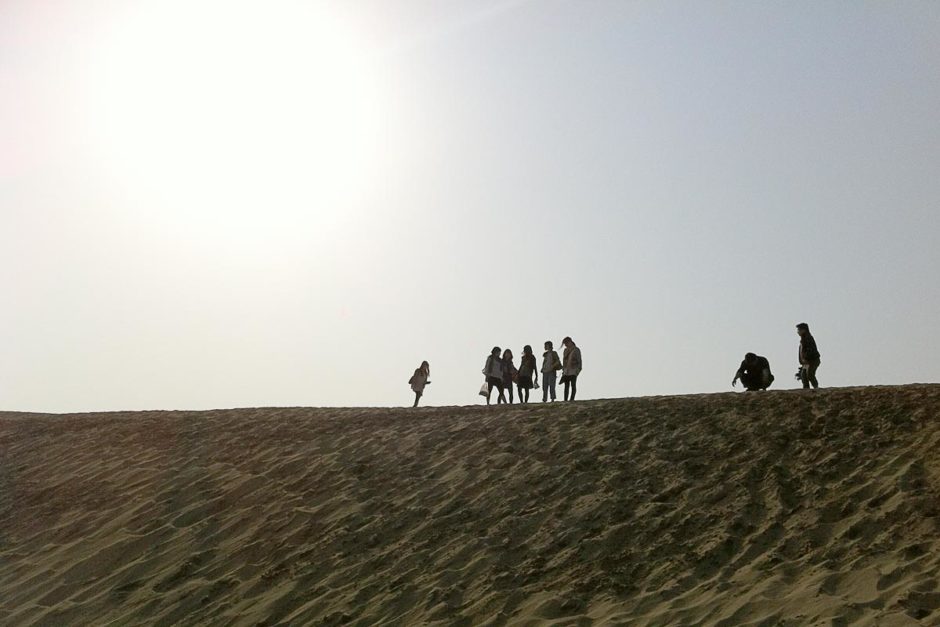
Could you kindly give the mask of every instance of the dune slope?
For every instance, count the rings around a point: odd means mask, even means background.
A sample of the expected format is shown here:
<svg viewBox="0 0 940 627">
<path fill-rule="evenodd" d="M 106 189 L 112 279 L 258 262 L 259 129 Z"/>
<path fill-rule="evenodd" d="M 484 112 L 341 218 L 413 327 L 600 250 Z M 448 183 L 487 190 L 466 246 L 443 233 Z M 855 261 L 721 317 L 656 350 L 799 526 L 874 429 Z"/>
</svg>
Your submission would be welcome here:
<svg viewBox="0 0 940 627">
<path fill-rule="evenodd" d="M 493 624 L 940 625 L 940 385 L 587 401 L 568 405 L 400 409 L 247 409 L 204 412 L 137 412 L 58 416 L 0 413 L 0 625 L 106 624 L 331 625 Z"/>
</svg>

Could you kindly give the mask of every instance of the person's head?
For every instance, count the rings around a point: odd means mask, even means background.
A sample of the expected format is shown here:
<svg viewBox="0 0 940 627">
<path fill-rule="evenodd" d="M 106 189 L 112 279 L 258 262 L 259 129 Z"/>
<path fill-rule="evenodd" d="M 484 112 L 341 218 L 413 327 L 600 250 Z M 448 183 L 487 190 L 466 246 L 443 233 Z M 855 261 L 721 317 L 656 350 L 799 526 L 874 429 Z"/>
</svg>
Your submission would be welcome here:
<svg viewBox="0 0 940 627">
<path fill-rule="evenodd" d="M 491 354 L 492 356 L 499 357 L 501 351 L 500 347 L 497 346 L 492 349 Z"/>
<path fill-rule="evenodd" d="M 551 341 L 547 341 L 544 343 L 544 347 L 546 351 L 554 349 L 553 348 L 553 344 Z"/>
<path fill-rule="evenodd" d="M 796 327 L 798 334 L 801 336 L 805 335 L 809 333 L 809 328 L 808 323 L 802 322 L 798 324 L 797 323 Z"/>
<path fill-rule="evenodd" d="M 502 358 L 505 360 L 509 360 L 513 359 L 513 354 L 511 350 L 507 348 L 503 353 Z"/>
<path fill-rule="evenodd" d="M 533 350 L 531 346 L 532 345 L 525 345 L 523 349 L 523 354 L 526 355 L 532 355 Z"/>
<path fill-rule="evenodd" d="M 574 342 L 569 335 L 562 340 L 562 344 L 567 347 L 571 347 L 574 346 Z"/>
<path fill-rule="evenodd" d="M 428 373 L 429 373 L 429 362 L 427 361 L 423 361 L 420 368 L 423 372 Z"/>
<path fill-rule="evenodd" d="M 757 355 L 749 352 L 745 355 L 744 359 L 745 363 L 750 364 L 754 364 L 757 360 Z"/>
</svg>

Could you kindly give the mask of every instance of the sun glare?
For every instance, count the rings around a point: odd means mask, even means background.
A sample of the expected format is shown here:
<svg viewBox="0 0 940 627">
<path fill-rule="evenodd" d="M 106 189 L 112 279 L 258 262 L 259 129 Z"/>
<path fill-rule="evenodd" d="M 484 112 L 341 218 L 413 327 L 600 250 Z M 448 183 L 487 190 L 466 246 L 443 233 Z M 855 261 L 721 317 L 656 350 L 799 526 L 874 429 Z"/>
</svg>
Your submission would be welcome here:
<svg viewBox="0 0 940 627">
<path fill-rule="evenodd" d="M 89 69 L 87 130 L 96 149 L 95 167 L 130 205 L 149 214 L 148 219 L 168 219 L 185 228 L 209 229 L 237 226 L 248 233 L 271 216 L 305 225 L 337 215 L 368 179 L 375 118 L 373 85 L 367 50 L 341 20 L 305 3 L 263 2 L 229 2 L 218 0 L 145 0 L 131 3 L 106 27 Z"/>
</svg>

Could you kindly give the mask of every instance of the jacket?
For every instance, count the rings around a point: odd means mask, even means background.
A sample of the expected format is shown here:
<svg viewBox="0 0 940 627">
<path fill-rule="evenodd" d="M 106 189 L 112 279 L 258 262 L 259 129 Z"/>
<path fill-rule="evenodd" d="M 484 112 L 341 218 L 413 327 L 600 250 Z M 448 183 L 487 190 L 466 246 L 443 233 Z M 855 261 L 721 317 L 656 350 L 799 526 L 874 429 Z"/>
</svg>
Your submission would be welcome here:
<svg viewBox="0 0 940 627">
<path fill-rule="evenodd" d="M 423 392 L 427 382 L 428 377 L 421 368 L 417 368 L 409 381 L 411 388 L 414 392 Z"/>
<path fill-rule="evenodd" d="M 749 365 L 746 361 L 742 361 L 740 366 L 736 374 L 736 378 L 743 379 L 745 373 L 752 375 L 761 376 L 766 368 L 767 373 L 771 374 L 769 362 L 764 356 L 757 356 L 757 360 L 753 365 Z"/>
<path fill-rule="evenodd" d="M 503 361 L 501 358 L 490 355 L 485 363 L 483 371 L 484 376 L 496 378 L 502 380 L 504 370 Z"/>
<path fill-rule="evenodd" d="M 569 348 L 565 348 L 563 355 L 564 366 L 563 375 L 568 376 L 577 376 L 582 370 L 581 350 L 576 346 L 574 345 Z"/>
<path fill-rule="evenodd" d="M 812 335 L 807 333 L 801 337 L 799 351 L 799 364 L 809 364 L 820 360 L 820 355 L 815 341 Z"/>
<path fill-rule="evenodd" d="M 553 372 L 561 369 L 562 365 L 560 360 L 556 351 L 552 350 L 550 351 L 546 351 L 543 355 L 543 360 L 541 370 L 542 373 Z"/>
</svg>

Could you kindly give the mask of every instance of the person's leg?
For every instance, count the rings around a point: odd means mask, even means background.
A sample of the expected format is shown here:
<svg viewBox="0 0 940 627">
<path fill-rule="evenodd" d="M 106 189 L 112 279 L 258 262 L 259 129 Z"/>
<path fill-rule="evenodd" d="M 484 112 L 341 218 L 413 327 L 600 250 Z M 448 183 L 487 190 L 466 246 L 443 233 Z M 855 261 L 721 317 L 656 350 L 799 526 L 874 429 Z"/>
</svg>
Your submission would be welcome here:
<svg viewBox="0 0 940 627">
<path fill-rule="evenodd" d="M 489 377 L 487 379 L 487 396 L 486 394 L 487 405 L 491 405 L 491 396 L 493 388 L 493 386 Z"/>
<path fill-rule="evenodd" d="M 809 365 L 803 365 L 800 370 L 801 378 L 803 389 L 810 389 L 810 383 L 808 374 L 809 370 Z"/>
<path fill-rule="evenodd" d="M 508 394 L 509 404 L 513 404 L 514 400 L 514 391 L 512 383 L 509 383 L 507 387 Z"/>
<path fill-rule="evenodd" d="M 505 404 L 506 402 L 504 387 L 501 382 L 497 384 L 498 395 L 497 404 Z"/>
<path fill-rule="evenodd" d="M 574 401 L 576 396 L 577 390 L 577 375 L 570 376 L 571 392 L 570 401 Z"/>
<path fill-rule="evenodd" d="M 417 407 L 422 394 L 421 392 L 416 391 L 415 394 L 415 398 L 413 407 Z"/>
<path fill-rule="evenodd" d="M 766 390 L 771 385 L 774 380 L 774 378 L 769 369 L 764 368 L 761 374 L 761 389 Z"/>
<path fill-rule="evenodd" d="M 569 401 L 569 392 L 570 384 L 568 376 L 563 376 L 562 379 L 563 391 L 563 395 L 564 401 Z"/>
<path fill-rule="evenodd" d="M 760 384 L 757 376 L 748 372 L 741 375 L 741 380 L 742 384 L 746 391 L 756 391 L 760 389 Z"/>
<path fill-rule="evenodd" d="M 808 381 L 812 386 L 816 390 L 819 386 L 818 381 L 816 377 L 816 372 L 821 362 L 816 361 L 809 364 L 808 368 L 807 377 Z"/>
<path fill-rule="evenodd" d="M 543 403 L 548 401 L 549 387 L 549 377 L 548 373 L 543 373 L 542 377 L 543 377 L 542 381 Z"/>
<path fill-rule="evenodd" d="M 556 400 L 556 390 L 557 372 L 552 371 L 550 374 L 549 382 L 550 392 L 550 397 L 553 402 Z"/>
</svg>

